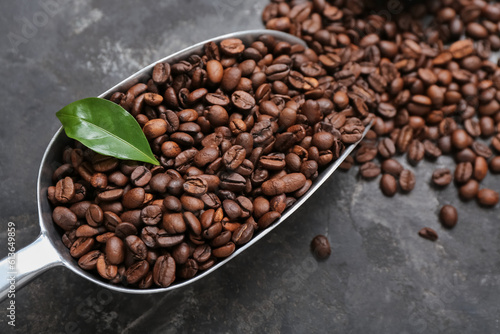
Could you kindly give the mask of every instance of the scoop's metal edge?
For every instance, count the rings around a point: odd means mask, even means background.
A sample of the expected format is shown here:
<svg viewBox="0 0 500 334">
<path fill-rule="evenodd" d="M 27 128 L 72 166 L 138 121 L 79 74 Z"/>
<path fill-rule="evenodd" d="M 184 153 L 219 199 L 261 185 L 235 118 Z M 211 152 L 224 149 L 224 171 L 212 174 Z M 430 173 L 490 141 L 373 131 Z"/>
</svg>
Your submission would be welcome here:
<svg viewBox="0 0 500 334">
<path fill-rule="evenodd" d="M 47 164 L 51 163 L 53 149 L 67 139 L 61 126 L 51 140 L 43 156 L 38 175 L 37 188 L 37 196 L 41 233 L 47 235 L 54 248 L 60 251 L 59 255 L 64 265 L 78 275 L 100 286 L 119 292 L 134 294 L 146 294 L 170 291 L 191 284 L 205 277 L 233 259 L 261 239 L 279 225 L 298 209 L 330 176 L 353 150 L 358 143 L 352 144 L 345 149 L 344 153 L 315 180 L 310 190 L 296 202 L 291 208 L 287 209 L 284 215 L 270 226 L 256 235 L 246 244 L 237 249 L 233 254 L 217 263 L 212 267 L 188 280 L 177 283 L 165 288 L 143 289 L 135 289 L 118 286 L 99 280 L 91 273 L 83 270 L 76 265 L 76 260 L 62 253 L 68 249 L 63 245 L 58 233 L 53 225 L 50 212 L 45 212 L 50 206 L 46 197 L 47 189 L 42 183 L 49 167 Z M 277 31 L 258 29 L 231 33 L 206 40 L 159 60 L 147 66 L 111 88 L 98 97 L 103 98 L 109 98 L 113 92 L 126 90 L 137 83 L 143 81 L 156 64 L 162 62 L 174 62 L 194 53 L 200 53 L 206 43 L 211 41 L 216 42 L 229 38 L 254 39 L 263 34 L 271 35 L 281 40 L 306 46 L 303 40 L 289 34 Z M 365 128 L 363 137 L 369 129 L 370 125 Z M 46 204 L 44 209 L 42 202 Z"/>
</svg>

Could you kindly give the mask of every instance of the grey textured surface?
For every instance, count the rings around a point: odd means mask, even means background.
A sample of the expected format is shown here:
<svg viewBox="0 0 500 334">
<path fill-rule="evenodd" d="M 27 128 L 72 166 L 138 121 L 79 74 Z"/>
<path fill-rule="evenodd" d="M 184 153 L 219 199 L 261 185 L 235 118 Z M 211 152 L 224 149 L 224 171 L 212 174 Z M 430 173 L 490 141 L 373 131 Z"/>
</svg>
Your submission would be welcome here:
<svg viewBox="0 0 500 334">
<path fill-rule="evenodd" d="M 354 171 L 336 173 L 300 210 L 263 240 L 220 270 L 193 285 L 170 293 L 139 296 L 115 293 L 99 287 L 62 268 L 48 270 L 16 293 L 16 333 L 247 333 L 500 333 L 500 227 L 498 208 L 487 210 L 459 200 L 453 187 L 438 192 L 429 185 L 430 174 L 435 166 L 452 166 L 450 159 L 440 158 L 436 164 L 422 162 L 415 170 L 419 182 L 412 193 L 389 199 L 381 195 L 377 182 L 360 181 Z M 206 1 L 73 1 L 61 0 L 28 2 L 1 0 L 0 97 L 2 119 L 0 123 L 0 216 L 0 258 L 7 254 L 6 222 L 13 221 L 17 226 L 17 248 L 28 245 L 39 233 L 36 208 L 36 175 L 44 149 L 59 126 L 54 112 L 74 100 L 99 94 L 147 64 L 192 44 L 228 32 L 261 27 L 260 14 L 267 1 L 220 0 Z M 309 250 L 310 240 L 319 233 L 328 235 L 333 248 L 331 258 L 322 262 L 315 261 Z M 451 231 L 442 229 L 436 219 L 440 206 L 449 203 L 458 207 L 459 224 Z M 423 225 L 436 229 L 440 237 L 435 243 L 419 238 L 417 232 Z M 14 332 L 7 324 L 6 301 L 0 305 L 0 333 Z M 483 183 L 499 191 L 500 178 L 489 176 Z M 30 31 L 26 22 L 39 25 Z M 13 38 L 21 43 L 13 48 Z"/>
</svg>

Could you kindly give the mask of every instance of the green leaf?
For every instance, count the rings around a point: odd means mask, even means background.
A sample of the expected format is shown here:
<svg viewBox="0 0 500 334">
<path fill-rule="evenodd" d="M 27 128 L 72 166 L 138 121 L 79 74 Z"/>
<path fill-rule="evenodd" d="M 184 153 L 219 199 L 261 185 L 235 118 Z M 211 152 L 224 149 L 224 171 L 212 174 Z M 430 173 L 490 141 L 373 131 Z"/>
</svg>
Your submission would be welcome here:
<svg viewBox="0 0 500 334">
<path fill-rule="evenodd" d="M 110 101 L 99 98 L 86 98 L 74 102 L 66 106 L 56 113 L 68 137 L 75 139 L 94 151 L 101 154 L 115 157 L 121 159 L 141 161 L 158 165 L 159 163 L 152 153 L 151 148 L 140 126 L 132 115 L 120 106 Z"/>
</svg>

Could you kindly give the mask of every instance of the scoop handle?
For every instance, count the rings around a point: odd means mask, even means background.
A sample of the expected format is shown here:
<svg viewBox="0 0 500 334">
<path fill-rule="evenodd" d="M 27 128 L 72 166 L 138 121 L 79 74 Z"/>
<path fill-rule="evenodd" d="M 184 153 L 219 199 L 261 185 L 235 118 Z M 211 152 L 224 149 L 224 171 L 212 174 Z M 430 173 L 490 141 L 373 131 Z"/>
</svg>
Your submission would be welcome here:
<svg viewBox="0 0 500 334">
<path fill-rule="evenodd" d="M 46 234 L 41 233 L 37 239 L 32 243 L 16 252 L 7 256 L 0 261 L 0 302 L 9 297 L 12 301 L 15 297 L 15 293 L 28 282 L 35 277 L 49 268 L 63 264 L 59 255 L 50 242 Z"/>
</svg>

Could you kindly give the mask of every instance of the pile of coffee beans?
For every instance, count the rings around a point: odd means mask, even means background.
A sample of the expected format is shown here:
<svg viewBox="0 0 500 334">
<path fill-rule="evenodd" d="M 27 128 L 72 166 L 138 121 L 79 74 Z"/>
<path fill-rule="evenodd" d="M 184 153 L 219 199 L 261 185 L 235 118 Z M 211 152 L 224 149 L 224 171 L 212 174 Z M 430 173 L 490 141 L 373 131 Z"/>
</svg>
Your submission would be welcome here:
<svg viewBox="0 0 500 334">
<path fill-rule="evenodd" d="M 359 165 L 359 174 L 366 179 L 373 179 L 381 174 L 380 189 L 385 196 L 394 196 L 398 191 L 409 192 L 415 187 L 415 175 L 399 163 L 394 157 L 406 157 L 409 164 L 415 167 L 424 159 L 434 161 L 443 154 L 452 156 L 456 162 L 456 170 L 437 168 L 432 174 L 431 182 L 438 188 L 447 187 L 453 180 L 463 201 L 476 199 L 480 206 L 493 207 L 499 202 L 499 192 L 480 185 L 487 173 L 500 173 L 500 157 L 496 156 L 500 151 L 500 62 L 495 59 L 494 52 L 500 51 L 500 3 L 482 0 L 373 1 L 369 0 L 301 0 L 287 1 L 275 0 L 263 10 L 262 18 L 267 28 L 288 32 L 302 38 L 318 57 L 319 62 L 327 72 L 329 86 L 324 88 L 333 90 L 335 111 L 351 108 L 364 115 L 369 113 L 375 116 L 374 126 L 350 161 L 343 164 L 346 169 L 355 162 Z M 453 227 L 458 219 L 456 210 L 445 206 L 439 217 L 445 227 Z M 420 231 L 420 235 L 431 240 L 437 240 L 437 232 L 427 228 Z"/>
<path fill-rule="evenodd" d="M 238 38 L 206 43 L 202 55 L 194 54 L 173 64 L 161 63 L 154 66 L 149 81 L 136 84 L 125 92 L 115 92 L 110 99 L 131 113 L 142 127 L 160 166 L 120 160 L 95 153 L 77 142 L 63 151 L 62 164 L 53 174 L 54 185 L 48 189 L 48 198 L 54 206 L 53 220 L 63 233 L 62 240 L 81 268 L 94 272 L 108 282 L 136 288 L 167 287 L 175 281 L 188 279 L 211 267 L 220 259 L 228 256 L 278 219 L 284 211 L 309 190 L 318 173 L 341 155 L 346 146 L 360 140 L 366 126 L 372 119 L 362 99 L 358 99 L 358 107 L 351 107 L 349 95 L 333 90 L 334 79 L 327 74 L 332 65 L 320 60 L 316 52 L 301 45 L 278 40 L 270 35 L 262 35 L 247 46 Z"/>
</svg>

